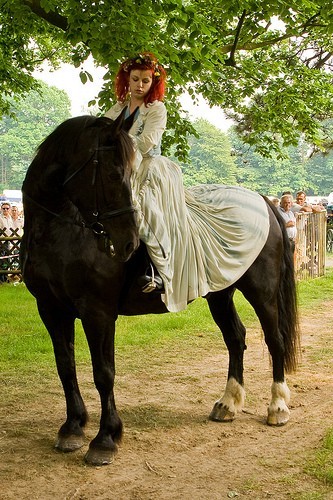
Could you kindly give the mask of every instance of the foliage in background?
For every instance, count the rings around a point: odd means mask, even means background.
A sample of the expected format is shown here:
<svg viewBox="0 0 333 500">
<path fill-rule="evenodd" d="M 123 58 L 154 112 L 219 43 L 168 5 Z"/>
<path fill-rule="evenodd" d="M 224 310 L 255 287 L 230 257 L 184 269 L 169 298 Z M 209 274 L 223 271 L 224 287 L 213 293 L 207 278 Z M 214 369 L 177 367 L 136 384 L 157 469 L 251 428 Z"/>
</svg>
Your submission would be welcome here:
<svg viewBox="0 0 333 500">
<path fill-rule="evenodd" d="M 202 118 L 193 123 L 198 133 L 198 137 L 191 137 L 189 143 L 190 147 L 189 158 L 186 163 L 181 163 L 185 186 L 191 186 L 202 183 L 218 183 L 242 186 L 267 195 L 281 196 L 282 192 L 291 190 L 294 194 L 301 189 L 305 190 L 308 195 L 317 195 L 326 196 L 333 191 L 333 152 L 326 155 L 318 154 L 308 157 L 309 147 L 303 140 L 296 147 L 290 146 L 286 152 L 284 160 L 274 155 L 270 158 L 265 158 L 255 151 L 253 147 L 243 143 L 234 132 L 232 128 L 226 133 L 221 131 Z"/>
<path fill-rule="evenodd" d="M 280 154 L 280 144 L 296 146 L 301 135 L 316 148 L 330 148 L 332 144 L 332 132 L 326 120 L 333 117 L 332 51 L 333 11 L 332 3 L 319 0 L 261 0 L 256 2 L 227 0 L 223 2 L 212 0 L 148 0 L 119 2 L 115 0 L 104 2 L 81 0 L 0 0 L 0 114 L 9 112 L 9 96 L 21 97 L 37 85 L 32 72 L 47 61 L 56 68 L 61 62 L 68 62 L 81 69 L 82 83 L 93 78 L 84 68 L 84 62 L 91 55 L 97 64 L 105 68 L 104 85 L 98 97 L 100 109 L 105 109 L 113 95 L 113 79 L 120 60 L 145 50 L 152 50 L 166 66 L 170 77 L 168 100 L 169 114 L 169 127 L 176 131 L 167 136 L 166 147 L 178 144 L 177 155 L 183 160 L 186 144 L 185 135 L 192 130 L 191 124 L 181 113 L 178 97 L 185 89 L 194 97 L 200 94 L 212 105 L 218 105 L 238 122 L 238 130 L 245 141 L 266 155 L 276 152 Z"/>
<path fill-rule="evenodd" d="M 70 117 L 70 101 L 68 95 L 63 91 L 45 84 L 41 83 L 39 90 L 35 90 L 28 93 L 25 98 L 18 102 L 13 99 L 7 100 L 10 106 L 11 116 L 5 116 L 0 123 L 0 162 L 1 166 L 0 179 L 0 191 L 5 188 L 16 189 L 20 189 L 28 167 L 38 146 L 47 135 L 60 123 Z"/>
<path fill-rule="evenodd" d="M 192 136 L 189 140 L 189 161 L 181 164 L 183 172 L 184 184 L 187 186 L 191 186 L 204 183 L 217 183 L 234 185 L 237 184 L 236 165 L 234 159 L 231 155 L 232 147 L 229 137 L 207 121 L 202 119 L 195 121 L 194 126 L 198 134 L 196 137 Z"/>
<path fill-rule="evenodd" d="M 319 195 L 326 196 L 333 191 L 333 153 L 323 154 L 315 154 L 309 157 L 309 145 L 301 139 L 296 146 L 290 146 L 285 149 L 284 158 L 280 158 L 276 155 L 266 158 L 257 153 L 254 148 L 243 143 L 231 129 L 229 132 L 237 167 L 237 183 L 244 186 L 264 194 L 268 194 L 280 196 L 283 191 L 290 191 L 294 193 L 301 189 L 306 191 L 308 195 Z"/>
</svg>

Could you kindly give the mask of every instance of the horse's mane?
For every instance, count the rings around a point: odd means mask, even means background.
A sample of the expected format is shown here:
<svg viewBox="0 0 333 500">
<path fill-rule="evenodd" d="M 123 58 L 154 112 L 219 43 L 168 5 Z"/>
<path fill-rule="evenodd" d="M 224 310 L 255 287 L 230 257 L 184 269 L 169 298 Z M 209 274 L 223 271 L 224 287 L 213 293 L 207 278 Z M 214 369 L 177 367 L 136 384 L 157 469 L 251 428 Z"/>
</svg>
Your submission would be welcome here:
<svg viewBox="0 0 333 500">
<path fill-rule="evenodd" d="M 81 133 L 86 129 L 92 127 L 101 128 L 105 128 L 113 124 L 111 119 L 104 117 L 97 117 L 89 115 L 84 115 L 68 119 L 60 124 L 37 148 L 36 160 L 41 164 L 50 164 L 66 157 L 69 152 L 74 150 L 79 140 Z M 119 130 L 117 134 L 117 138 L 119 142 L 119 152 L 122 156 L 123 163 L 130 166 L 134 153 L 134 149 L 132 140 L 124 130 Z"/>
<path fill-rule="evenodd" d="M 36 158 L 43 163 L 46 162 L 51 163 L 68 151 L 71 151 L 76 145 L 83 130 L 95 124 L 98 118 L 88 115 L 84 115 L 68 119 L 61 124 L 38 146 Z"/>
</svg>

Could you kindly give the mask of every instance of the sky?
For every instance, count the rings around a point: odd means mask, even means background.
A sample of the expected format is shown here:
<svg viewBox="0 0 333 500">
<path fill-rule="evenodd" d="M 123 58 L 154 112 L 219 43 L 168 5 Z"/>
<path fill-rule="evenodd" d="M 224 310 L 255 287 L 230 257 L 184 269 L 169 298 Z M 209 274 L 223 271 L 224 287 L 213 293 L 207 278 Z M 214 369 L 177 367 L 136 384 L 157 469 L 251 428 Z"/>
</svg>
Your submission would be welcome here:
<svg viewBox="0 0 333 500">
<path fill-rule="evenodd" d="M 49 84 L 67 92 L 72 104 L 71 110 L 73 116 L 84 114 L 88 108 L 88 102 L 96 97 L 102 87 L 103 83 L 102 77 L 105 72 L 104 69 L 94 67 L 92 61 L 87 61 L 82 69 L 87 71 L 93 76 L 94 82 L 89 81 L 85 84 L 82 84 L 79 75 L 81 69 L 65 64 L 58 71 L 52 71 L 45 69 L 41 72 L 35 72 L 34 76 Z M 181 101 L 184 108 L 189 114 L 190 119 L 203 118 L 207 120 L 222 131 L 226 131 L 232 123 L 225 118 L 221 109 L 217 107 L 210 108 L 203 98 L 199 98 L 199 105 L 194 105 L 189 95 L 182 95 Z"/>
</svg>

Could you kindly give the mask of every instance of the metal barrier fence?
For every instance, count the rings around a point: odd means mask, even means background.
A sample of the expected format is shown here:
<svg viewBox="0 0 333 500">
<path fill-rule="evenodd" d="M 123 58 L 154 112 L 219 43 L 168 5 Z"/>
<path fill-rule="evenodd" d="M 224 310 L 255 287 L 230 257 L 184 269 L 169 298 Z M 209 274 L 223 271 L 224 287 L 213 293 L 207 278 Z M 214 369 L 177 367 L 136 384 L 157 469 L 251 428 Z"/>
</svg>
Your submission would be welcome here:
<svg viewBox="0 0 333 500">
<path fill-rule="evenodd" d="M 296 220 L 297 234 L 295 248 L 295 268 L 296 278 L 299 280 L 318 277 L 325 275 L 326 247 L 327 215 L 324 211 L 317 213 L 299 212 L 296 216 Z"/>
</svg>

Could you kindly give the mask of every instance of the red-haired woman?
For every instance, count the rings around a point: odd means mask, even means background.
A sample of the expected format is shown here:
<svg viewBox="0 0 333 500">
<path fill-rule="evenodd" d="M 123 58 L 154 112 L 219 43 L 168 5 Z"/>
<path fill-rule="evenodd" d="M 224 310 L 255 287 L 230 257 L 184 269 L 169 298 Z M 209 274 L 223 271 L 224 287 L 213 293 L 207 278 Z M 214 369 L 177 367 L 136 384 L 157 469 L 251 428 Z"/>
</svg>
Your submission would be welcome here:
<svg viewBox="0 0 333 500">
<path fill-rule="evenodd" d="M 266 240 L 269 228 L 267 210 L 262 197 L 243 188 L 217 185 L 201 186 L 185 190 L 179 166 L 161 154 L 161 138 L 166 127 L 167 113 L 163 102 L 165 91 L 166 71 L 153 54 L 145 52 L 122 63 L 116 77 L 115 88 L 118 101 L 105 115 L 114 120 L 126 106 L 128 115 L 137 109 L 135 121 L 130 131 L 136 146 L 136 158 L 132 174 L 133 200 L 137 210 L 140 239 L 145 243 L 150 257 L 160 276 L 148 276 L 143 284 L 143 291 L 150 292 L 164 287 L 162 298 L 168 310 L 176 312 L 185 308 L 188 302 L 211 291 L 221 290 L 235 282 L 253 262 L 261 250 Z"/>
<path fill-rule="evenodd" d="M 118 102 L 104 115 L 114 120 L 126 106 L 128 116 L 137 109 L 135 121 L 130 131 L 136 146 L 136 157 L 132 179 L 134 202 L 137 208 L 140 239 L 145 242 L 150 257 L 158 271 L 159 275 L 146 276 L 146 283 L 142 283 L 144 292 L 156 291 L 163 289 L 164 298 L 168 306 L 174 309 L 170 303 L 174 300 L 175 296 L 173 289 L 172 280 L 175 268 L 173 250 L 182 244 L 178 225 L 185 216 L 184 209 L 185 205 L 181 171 L 178 165 L 161 155 L 161 138 L 166 127 L 167 117 L 167 111 L 163 102 L 166 85 L 166 71 L 153 54 L 148 52 L 144 52 L 122 63 L 116 76 L 115 85 L 115 91 Z M 177 214 L 177 210 L 172 201 L 175 194 L 177 198 L 177 204 L 181 205 L 183 214 Z"/>
</svg>

